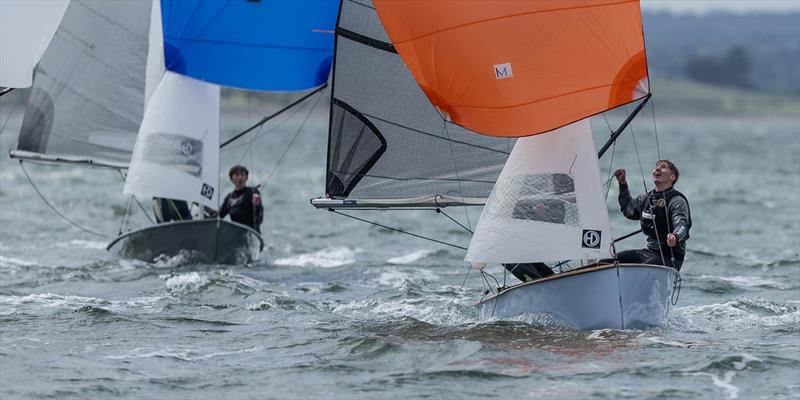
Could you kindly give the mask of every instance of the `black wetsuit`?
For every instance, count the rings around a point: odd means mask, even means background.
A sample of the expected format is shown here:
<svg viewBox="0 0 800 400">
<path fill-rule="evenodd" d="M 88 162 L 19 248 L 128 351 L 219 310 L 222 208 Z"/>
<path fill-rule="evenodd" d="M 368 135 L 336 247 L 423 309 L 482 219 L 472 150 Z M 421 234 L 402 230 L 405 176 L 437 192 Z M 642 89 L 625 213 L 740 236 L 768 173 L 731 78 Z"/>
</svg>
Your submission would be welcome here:
<svg viewBox="0 0 800 400">
<path fill-rule="evenodd" d="M 260 226 L 263 220 L 263 206 L 259 204 L 258 206 L 253 205 L 252 199 L 254 194 L 260 194 L 257 188 L 246 187 L 240 190 L 235 190 L 227 195 L 223 200 L 219 214 L 219 218 L 223 218 L 229 214 L 232 221 L 248 226 L 260 233 Z"/>
<path fill-rule="evenodd" d="M 647 249 L 621 251 L 617 254 L 617 258 L 620 263 L 643 263 L 670 266 L 680 271 L 685 255 L 686 243 L 692 223 L 688 201 L 683 194 L 672 188 L 660 193 L 653 190 L 634 199 L 628 190 L 627 186 L 621 186 L 618 199 L 621 211 L 626 218 L 633 220 L 639 220 L 643 232 L 646 236 L 648 245 Z M 667 245 L 667 236 L 670 232 L 677 236 L 677 242 L 675 246 L 671 247 Z"/>
</svg>

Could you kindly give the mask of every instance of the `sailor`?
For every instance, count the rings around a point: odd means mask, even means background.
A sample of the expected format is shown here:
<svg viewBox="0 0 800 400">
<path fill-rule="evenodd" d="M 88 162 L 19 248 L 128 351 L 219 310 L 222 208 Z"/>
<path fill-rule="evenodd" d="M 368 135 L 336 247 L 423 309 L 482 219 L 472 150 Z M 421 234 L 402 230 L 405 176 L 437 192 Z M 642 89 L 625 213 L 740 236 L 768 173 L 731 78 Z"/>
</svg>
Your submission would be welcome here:
<svg viewBox="0 0 800 400">
<path fill-rule="evenodd" d="M 244 166 L 236 165 L 229 170 L 229 177 L 234 186 L 234 190 L 225 196 L 219 212 L 219 218 L 223 218 L 229 214 L 232 221 L 248 226 L 260 233 L 260 228 L 263 218 L 263 209 L 261 195 L 257 188 L 245 186 L 248 179 L 249 171 Z"/>
<path fill-rule="evenodd" d="M 686 251 L 686 244 L 692 224 L 689 206 L 687 198 L 673 187 L 679 178 L 679 169 L 670 160 L 659 160 L 655 164 L 652 174 L 654 189 L 633 199 L 628 189 L 625 169 L 618 169 L 614 173 L 619 185 L 619 202 L 621 211 L 626 218 L 640 221 L 642 231 L 647 237 L 648 248 L 637 250 L 628 250 L 617 253 L 617 260 L 621 263 L 638 263 L 664 265 L 680 270 Z"/>
</svg>

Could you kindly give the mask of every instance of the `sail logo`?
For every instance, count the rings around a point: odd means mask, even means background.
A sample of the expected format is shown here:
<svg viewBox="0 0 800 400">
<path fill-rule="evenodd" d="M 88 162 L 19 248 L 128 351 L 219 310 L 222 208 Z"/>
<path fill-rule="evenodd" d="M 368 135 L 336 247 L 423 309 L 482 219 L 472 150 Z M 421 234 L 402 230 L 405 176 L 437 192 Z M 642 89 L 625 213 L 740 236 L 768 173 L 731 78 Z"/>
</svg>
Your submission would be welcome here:
<svg viewBox="0 0 800 400">
<path fill-rule="evenodd" d="M 214 191 L 213 187 L 205 183 L 203 183 L 200 194 L 210 200 L 212 199 Z"/>
<path fill-rule="evenodd" d="M 495 76 L 498 80 L 502 79 L 513 78 L 513 73 L 511 63 L 505 63 L 499 64 L 494 65 L 494 70 Z"/>
<path fill-rule="evenodd" d="M 599 249 L 601 241 L 601 231 L 595 230 L 588 230 L 584 229 L 582 237 L 582 248 L 588 248 Z"/>
</svg>

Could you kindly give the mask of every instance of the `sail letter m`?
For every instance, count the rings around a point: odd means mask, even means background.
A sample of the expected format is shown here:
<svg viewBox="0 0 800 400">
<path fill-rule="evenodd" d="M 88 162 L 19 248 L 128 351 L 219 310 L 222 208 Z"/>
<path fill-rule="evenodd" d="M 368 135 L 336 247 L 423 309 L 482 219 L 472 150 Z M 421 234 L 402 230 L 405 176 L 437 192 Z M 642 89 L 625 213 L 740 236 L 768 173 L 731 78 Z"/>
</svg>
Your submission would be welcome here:
<svg viewBox="0 0 800 400">
<path fill-rule="evenodd" d="M 510 63 L 505 63 L 499 64 L 494 65 L 494 70 L 496 79 L 505 79 L 513 77 L 513 73 L 512 68 Z"/>
</svg>

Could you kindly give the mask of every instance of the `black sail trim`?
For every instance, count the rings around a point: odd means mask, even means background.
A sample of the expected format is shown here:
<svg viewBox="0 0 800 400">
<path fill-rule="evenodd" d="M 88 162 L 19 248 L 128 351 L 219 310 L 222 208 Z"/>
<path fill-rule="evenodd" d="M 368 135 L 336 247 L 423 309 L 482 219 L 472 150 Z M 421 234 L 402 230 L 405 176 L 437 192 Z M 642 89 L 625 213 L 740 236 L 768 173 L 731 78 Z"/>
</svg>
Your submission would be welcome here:
<svg viewBox="0 0 800 400">
<path fill-rule="evenodd" d="M 387 149 L 387 142 L 385 138 L 374 124 L 362 114 L 346 103 L 334 97 L 332 104 L 340 107 L 347 112 L 359 119 L 375 136 L 380 141 L 381 145 L 364 165 L 364 166 L 357 171 L 354 178 L 336 197 L 346 198 L 350 193 L 354 189 L 367 173 L 377 162 Z M 328 167 L 330 172 L 330 164 Z"/>
<path fill-rule="evenodd" d="M 346 29 L 341 27 L 337 27 L 336 30 L 337 35 L 338 35 L 365 45 L 381 50 L 397 54 L 395 47 L 390 43 L 371 38 L 366 36 Z"/>
</svg>

